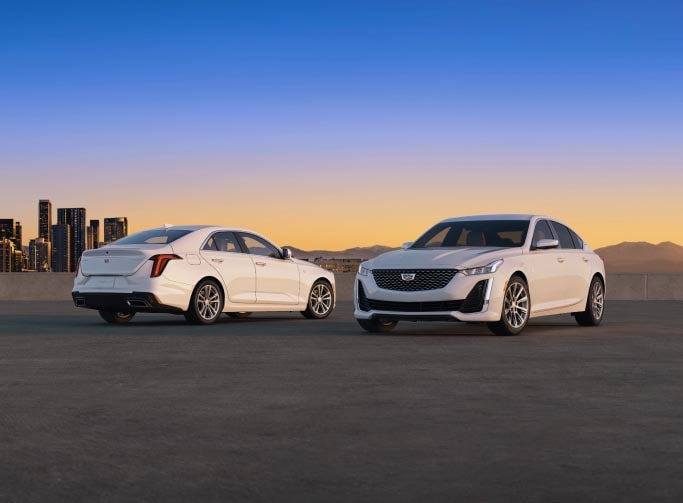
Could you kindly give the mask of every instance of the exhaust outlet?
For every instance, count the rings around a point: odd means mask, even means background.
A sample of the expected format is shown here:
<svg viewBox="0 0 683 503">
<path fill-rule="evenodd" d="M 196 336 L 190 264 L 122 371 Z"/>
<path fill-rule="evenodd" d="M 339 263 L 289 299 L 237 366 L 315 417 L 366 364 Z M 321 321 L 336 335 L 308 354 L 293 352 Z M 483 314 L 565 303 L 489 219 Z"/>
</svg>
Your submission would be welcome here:
<svg viewBox="0 0 683 503">
<path fill-rule="evenodd" d="M 137 299 L 130 299 L 126 301 L 127 305 L 132 308 L 146 308 L 151 306 L 146 302 L 147 301 Z"/>
</svg>

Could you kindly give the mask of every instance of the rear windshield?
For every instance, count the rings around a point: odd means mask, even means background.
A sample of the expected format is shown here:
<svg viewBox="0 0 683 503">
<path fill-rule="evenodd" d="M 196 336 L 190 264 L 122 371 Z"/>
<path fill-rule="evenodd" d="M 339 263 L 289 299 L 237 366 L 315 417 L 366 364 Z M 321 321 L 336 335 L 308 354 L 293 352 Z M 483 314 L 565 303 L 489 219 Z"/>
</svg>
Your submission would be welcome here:
<svg viewBox="0 0 683 503">
<path fill-rule="evenodd" d="M 191 230 L 167 229 L 154 229 L 136 233 L 113 242 L 112 245 L 147 244 L 168 244 L 192 232 Z"/>
<path fill-rule="evenodd" d="M 410 248 L 491 247 L 519 247 L 524 244 L 529 226 L 529 220 L 487 220 L 483 221 L 467 221 L 445 222 L 440 223 L 429 230 L 414 243 Z"/>
</svg>

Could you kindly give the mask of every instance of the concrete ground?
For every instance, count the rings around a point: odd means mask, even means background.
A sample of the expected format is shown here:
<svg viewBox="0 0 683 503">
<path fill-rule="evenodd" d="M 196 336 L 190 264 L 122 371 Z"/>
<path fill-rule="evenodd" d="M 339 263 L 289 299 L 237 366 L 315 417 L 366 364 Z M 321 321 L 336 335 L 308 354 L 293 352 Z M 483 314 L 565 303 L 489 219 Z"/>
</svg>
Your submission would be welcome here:
<svg viewBox="0 0 683 503">
<path fill-rule="evenodd" d="M 492 337 L 485 328 L 473 325 L 403 323 L 389 335 L 364 334 L 352 319 L 350 302 L 344 301 L 327 321 L 308 321 L 297 315 L 266 315 L 204 327 L 188 326 L 180 316 L 140 315 L 128 326 L 106 326 L 95 312 L 75 309 L 65 302 L 5 302 L 0 304 L 0 501 L 229 501 L 478 501 L 561 502 L 606 501 L 683 501 L 683 302 L 610 302 L 603 327 L 581 329 L 568 316 L 532 322 L 522 337 Z"/>
</svg>

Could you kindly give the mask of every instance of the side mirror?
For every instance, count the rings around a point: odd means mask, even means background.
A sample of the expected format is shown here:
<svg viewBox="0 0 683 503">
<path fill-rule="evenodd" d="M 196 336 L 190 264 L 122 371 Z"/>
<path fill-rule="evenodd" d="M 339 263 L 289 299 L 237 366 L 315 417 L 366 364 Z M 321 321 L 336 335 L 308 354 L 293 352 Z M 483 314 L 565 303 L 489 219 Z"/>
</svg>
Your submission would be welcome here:
<svg viewBox="0 0 683 503">
<path fill-rule="evenodd" d="M 282 258 L 285 259 L 289 259 L 293 258 L 293 255 L 291 249 L 287 248 L 283 248 L 282 251 Z"/>
<path fill-rule="evenodd" d="M 559 245 L 559 241 L 555 239 L 541 239 L 536 243 L 535 248 L 536 249 L 548 249 L 557 248 Z"/>
<path fill-rule="evenodd" d="M 406 249 L 410 248 L 413 244 L 413 242 L 404 242 L 401 247 L 402 249 Z"/>
</svg>

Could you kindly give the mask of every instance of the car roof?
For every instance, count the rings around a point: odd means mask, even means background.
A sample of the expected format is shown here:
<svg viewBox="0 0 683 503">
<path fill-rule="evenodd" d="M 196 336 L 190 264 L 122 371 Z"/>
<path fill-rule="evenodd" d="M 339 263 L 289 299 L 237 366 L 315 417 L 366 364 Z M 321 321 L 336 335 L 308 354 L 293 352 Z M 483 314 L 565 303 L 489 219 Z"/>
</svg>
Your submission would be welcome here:
<svg viewBox="0 0 683 503">
<path fill-rule="evenodd" d="M 522 214 L 486 214 L 484 215 L 476 215 L 459 217 L 449 218 L 442 220 L 442 222 L 469 221 L 501 220 L 530 220 L 535 217 L 542 217 L 542 215 Z M 543 217 L 544 218 L 550 218 L 548 217 Z"/>
<path fill-rule="evenodd" d="M 251 233 L 258 234 L 258 233 L 252 230 L 243 228 L 226 226 L 208 225 L 172 225 L 168 226 L 157 227 L 156 229 L 162 229 L 185 230 L 189 231 L 208 230 L 217 230 L 232 231 L 247 232 Z"/>
</svg>

